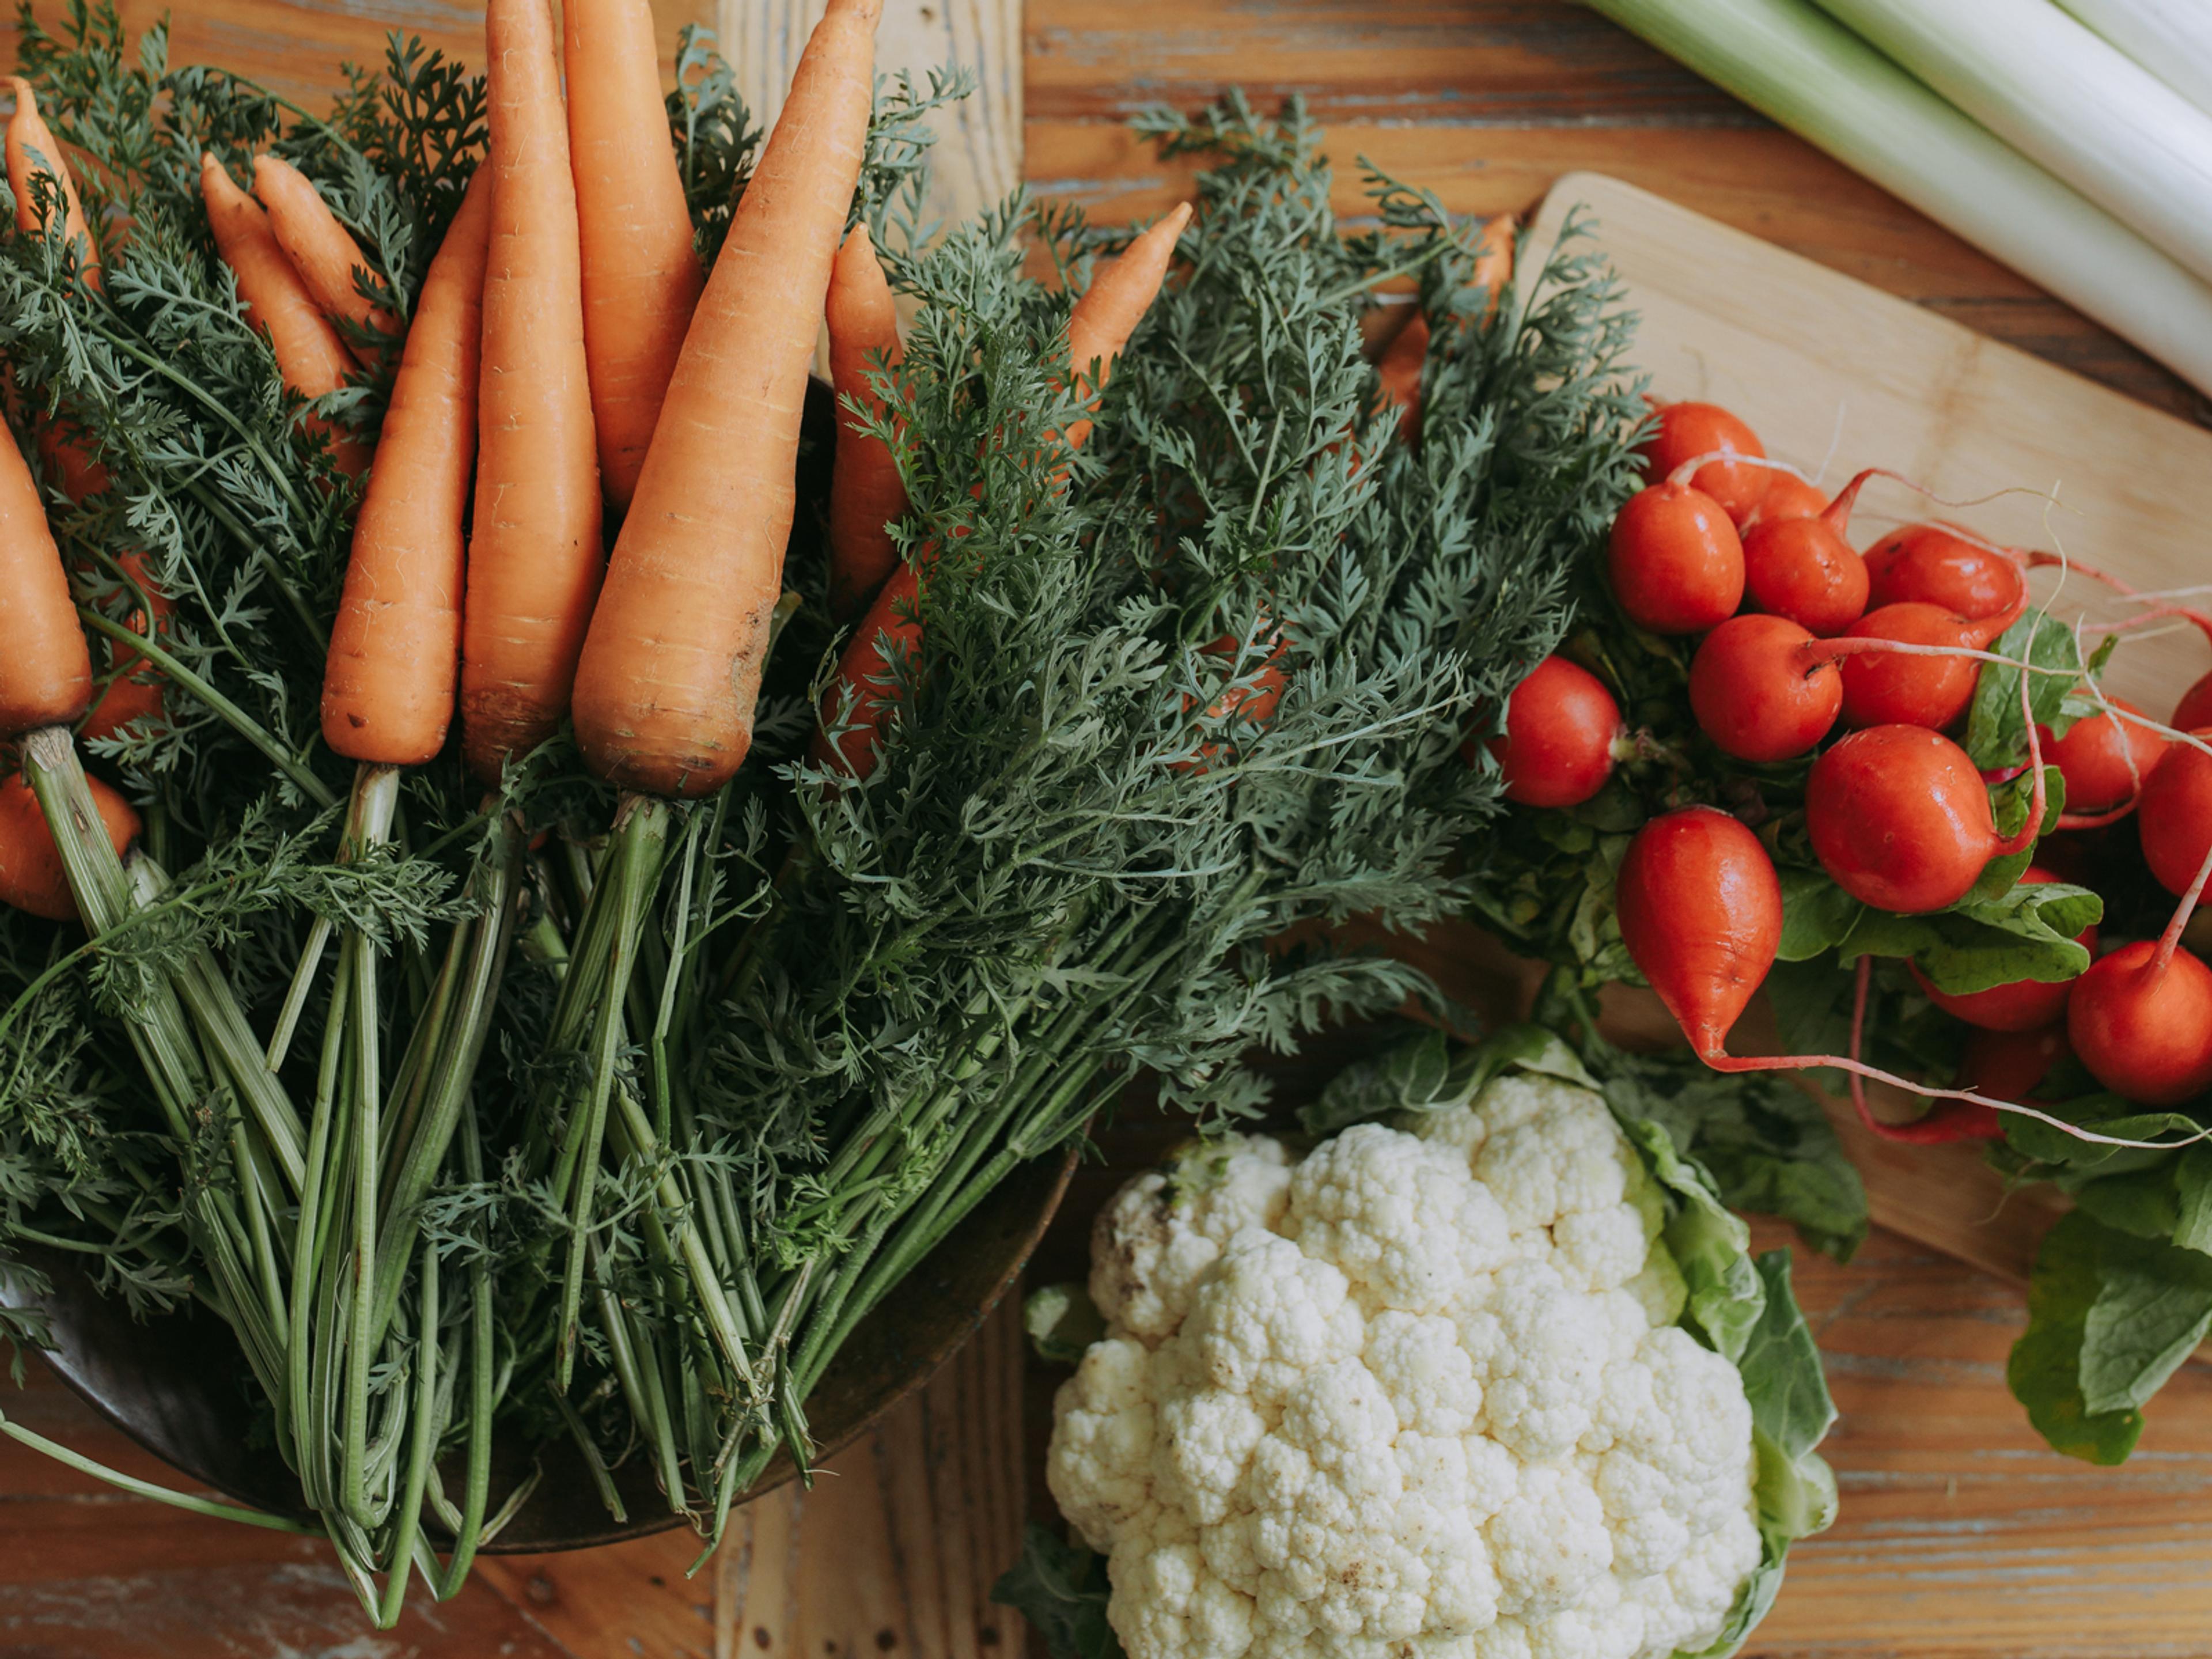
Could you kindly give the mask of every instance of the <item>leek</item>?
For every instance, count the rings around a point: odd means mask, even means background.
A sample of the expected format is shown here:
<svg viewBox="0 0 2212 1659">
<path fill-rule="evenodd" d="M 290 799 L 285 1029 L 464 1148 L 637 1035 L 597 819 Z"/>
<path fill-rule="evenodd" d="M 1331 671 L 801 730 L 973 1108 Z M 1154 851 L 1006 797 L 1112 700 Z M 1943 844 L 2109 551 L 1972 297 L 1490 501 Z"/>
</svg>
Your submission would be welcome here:
<svg viewBox="0 0 2212 1659">
<path fill-rule="evenodd" d="M 2120 218 L 2203 279 L 2212 280 L 2212 118 L 2047 0 L 1819 0 L 1819 4 L 1982 125 Z"/>
<path fill-rule="evenodd" d="M 2001 141 L 1806 0 L 1589 0 L 1589 4 L 2126 338 L 2203 392 L 2212 395 L 2212 290 L 2162 251 Z"/>
<path fill-rule="evenodd" d="M 2069 13 L 2203 111 L 2212 112 L 2212 7 L 2203 0 L 2058 0 Z"/>
</svg>

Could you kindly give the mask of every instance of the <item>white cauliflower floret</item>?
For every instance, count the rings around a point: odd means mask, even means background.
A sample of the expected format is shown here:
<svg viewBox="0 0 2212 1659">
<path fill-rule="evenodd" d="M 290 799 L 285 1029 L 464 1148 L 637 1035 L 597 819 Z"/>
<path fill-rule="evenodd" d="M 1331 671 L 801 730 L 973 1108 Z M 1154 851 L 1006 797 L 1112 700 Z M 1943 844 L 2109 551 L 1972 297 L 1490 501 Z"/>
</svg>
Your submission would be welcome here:
<svg viewBox="0 0 2212 1659">
<path fill-rule="evenodd" d="M 1171 1333 L 1186 1316 L 1197 1280 L 1213 1264 L 1230 1239 L 1247 1227 L 1273 1228 L 1283 1212 L 1291 1178 L 1288 1156 L 1279 1141 L 1233 1134 L 1185 1152 L 1169 1170 L 1149 1172 L 1126 1185 L 1100 1212 L 1093 1226 L 1090 1295 L 1114 1334 L 1127 1334 L 1153 1344 Z"/>
<path fill-rule="evenodd" d="M 1662 1245 L 1657 1192 L 1598 1096 L 1552 1079 L 1507 1076 L 1466 1106 L 1423 1115 L 1406 1131 L 1366 1124 L 1328 1140 L 1295 1167 L 1275 1141 L 1237 1138 L 1123 1189 L 1095 1231 L 1092 1293 L 1110 1324 L 1060 1395 L 1048 1476 L 1068 1520 L 1109 1559 L 1109 1620 L 1133 1659 L 1654 1659 L 1711 1644 L 1759 1557 L 1750 1414 L 1735 1369 L 1678 1328 L 1682 1281 Z"/>
<path fill-rule="evenodd" d="M 1468 1180 L 1465 1170 L 1449 1149 L 1435 1148 L 1379 1124 L 1355 1126 L 1317 1149 L 1294 1172 L 1283 1232 L 1307 1251 L 1342 1268 L 1370 1313 L 1389 1309 L 1426 1314 L 1439 1311 L 1472 1280 L 1498 1269 L 1512 1254 L 1507 1215 L 1490 1192 Z"/>
<path fill-rule="evenodd" d="M 1150 1507 L 1155 1407 L 1149 1385 L 1149 1358 L 1139 1343 L 1109 1338 L 1091 1345 L 1073 1376 L 1058 1389 L 1054 1402 L 1055 1424 L 1047 1465 L 1048 1486 L 1062 1512 L 1094 1549 L 1109 1552 L 1127 1526 Z"/>
</svg>

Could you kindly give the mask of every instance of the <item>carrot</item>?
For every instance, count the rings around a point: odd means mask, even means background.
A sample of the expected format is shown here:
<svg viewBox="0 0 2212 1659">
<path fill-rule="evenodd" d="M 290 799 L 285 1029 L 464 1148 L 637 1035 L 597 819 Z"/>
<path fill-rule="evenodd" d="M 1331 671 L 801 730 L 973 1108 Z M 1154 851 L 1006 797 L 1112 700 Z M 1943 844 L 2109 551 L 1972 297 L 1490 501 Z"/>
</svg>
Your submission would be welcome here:
<svg viewBox="0 0 2212 1659">
<path fill-rule="evenodd" d="M 28 465 L 13 441 L 0 441 L 0 736 L 11 736 L 44 726 L 71 724 L 90 703 L 92 684 L 89 654 L 59 553 Z"/>
<path fill-rule="evenodd" d="M 263 209 L 235 185 L 214 154 L 202 156 L 202 191 L 218 253 L 234 274 L 247 325 L 267 333 L 284 385 L 311 400 L 343 387 L 351 363 L 345 347 L 279 246 Z M 350 476 L 358 477 L 368 461 L 366 447 L 310 416 L 310 428 L 331 432 L 335 460 Z"/>
<path fill-rule="evenodd" d="M 883 0 L 833 0 L 800 59 L 786 104 L 741 202 L 679 357 L 576 678 L 575 720 L 585 757 L 598 774 L 627 788 L 672 797 L 711 793 L 732 775 L 745 757 L 794 507 L 794 476 L 805 386 L 846 213 L 859 172 L 872 104 L 874 31 Z"/>
<path fill-rule="evenodd" d="M 165 713 L 167 682 L 137 651 L 112 640 L 107 642 L 109 678 L 79 729 L 81 738 L 89 740 L 113 737 L 137 720 Z M 132 631 L 149 637 L 164 631 L 175 607 L 173 600 L 153 582 L 146 554 L 132 549 L 117 554 L 116 561 L 146 598 L 146 607 L 132 609 L 126 624 Z"/>
<path fill-rule="evenodd" d="M 421 765 L 442 748 L 454 704 L 465 576 L 463 526 L 476 442 L 482 304 L 492 193 L 489 170 L 479 168 L 427 275 L 413 317 L 356 523 L 341 605 L 333 625 L 323 689 L 321 727 L 331 750 L 354 760 L 392 765 Z"/>
<path fill-rule="evenodd" d="M 16 202 L 17 227 L 27 234 L 42 234 L 46 227 L 33 191 L 33 179 L 40 171 L 57 180 L 64 208 L 64 234 L 77 253 L 85 282 L 96 289 L 102 284 L 99 244 L 92 235 L 81 199 L 61 148 L 39 112 L 34 92 L 28 81 L 19 76 L 8 78 L 17 104 L 6 130 L 5 153 L 9 183 Z"/>
<path fill-rule="evenodd" d="M 1431 329 L 1425 315 L 1418 310 L 1392 339 L 1376 364 L 1382 399 L 1401 410 L 1399 432 L 1401 440 L 1411 443 L 1418 435 L 1422 374 L 1431 337 Z"/>
<path fill-rule="evenodd" d="M 20 771 L 0 781 L 0 903 L 52 921 L 76 921 L 79 914 L 59 853 L 34 792 Z M 138 813 L 115 789 L 99 779 L 88 777 L 93 800 L 118 855 L 137 838 L 142 826 Z"/>
<path fill-rule="evenodd" d="M 585 342 L 603 488 L 618 510 L 631 503 L 664 398 L 704 283 L 662 97 L 653 16 L 647 0 L 568 0 L 563 9 L 568 122 L 581 256 Z"/>
<path fill-rule="evenodd" d="M 1103 393 L 1115 361 L 1159 291 L 1179 238 L 1194 210 L 1184 202 L 1140 234 L 1121 255 L 1095 274 L 1090 287 L 1073 306 L 1067 326 L 1071 363 L 1078 381 L 1090 386 L 1094 395 Z M 1092 424 L 1084 419 L 1073 423 L 1065 436 L 1069 448 L 1080 447 Z"/>
<path fill-rule="evenodd" d="M 553 732 L 568 707 L 579 658 L 605 568 L 599 486 L 584 338 L 577 209 L 548 0 L 491 0 L 486 10 L 492 203 L 483 298 L 478 419 L 479 457 L 465 611 L 460 705 L 465 757 L 479 778 L 496 779 L 507 757 L 526 754 Z"/>
<path fill-rule="evenodd" d="M 842 652 L 829 706 L 836 711 L 852 700 L 852 724 L 836 744 L 818 731 L 812 750 L 815 760 L 860 779 L 871 775 L 876 763 L 880 739 L 898 702 L 886 681 L 893 652 L 919 650 L 921 635 L 919 578 L 912 564 L 902 564 L 883 587 Z M 1134 240 L 1121 256 L 1098 271 L 1072 311 L 1068 326 L 1071 362 L 1077 380 L 1102 392 L 1115 360 L 1156 297 L 1182 229 L 1191 217 L 1191 205 L 1183 203 Z M 1081 418 L 1069 426 L 1064 440 L 1071 449 L 1080 447 L 1091 430 L 1092 422 Z"/>
<path fill-rule="evenodd" d="M 899 561 L 888 526 L 907 510 L 908 497 L 892 453 L 887 444 L 863 431 L 848 402 L 880 415 L 882 404 L 867 382 L 875 367 L 898 363 L 902 352 L 892 295 L 865 223 L 850 232 L 835 262 L 827 301 L 831 380 L 841 407 L 829 514 L 832 612 L 841 619 L 867 605 Z"/>
<path fill-rule="evenodd" d="M 264 209 L 271 232 L 319 307 L 328 318 L 349 322 L 369 335 L 388 338 L 398 335 L 401 325 L 392 312 L 374 303 L 360 291 L 357 273 L 374 274 L 368 258 L 310 180 L 279 155 L 264 155 L 255 159 L 252 191 Z M 373 363 L 379 354 L 375 344 L 340 333 L 353 356 L 365 364 Z"/>
</svg>

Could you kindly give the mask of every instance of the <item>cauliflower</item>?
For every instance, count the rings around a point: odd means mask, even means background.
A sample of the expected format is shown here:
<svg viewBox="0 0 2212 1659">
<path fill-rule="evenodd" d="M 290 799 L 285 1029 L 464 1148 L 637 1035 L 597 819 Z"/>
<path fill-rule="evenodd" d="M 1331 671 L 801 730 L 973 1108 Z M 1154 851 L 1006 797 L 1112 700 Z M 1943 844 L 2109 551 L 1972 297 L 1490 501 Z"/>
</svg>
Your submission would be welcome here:
<svg viewBox="0 0 2212 1659">
<path fill-rule="evenodd" d="M 1641 1659 L 1712 1645 L 1761 1559 L 1752 1412 L 1736 1367 L 1678 1326 L 1685 1281 L 1661 1237 L 1665 1200 L 1599 1095 L 1552 1077 L 1509 1072 L 1467 1103 L 1421 1114 L 1403 1128 L 1359 1123 L 1296 1161 L 1272 1138 L 1231 1136 L 1127 1185 L 1097 1218 L 1090 1290 L 1108 1325 L 1058 1396 L 1047 1476 L 1064 1515 L 1109 1565 L 1108 1619 L 1131 1659 Z"/>
</svg>

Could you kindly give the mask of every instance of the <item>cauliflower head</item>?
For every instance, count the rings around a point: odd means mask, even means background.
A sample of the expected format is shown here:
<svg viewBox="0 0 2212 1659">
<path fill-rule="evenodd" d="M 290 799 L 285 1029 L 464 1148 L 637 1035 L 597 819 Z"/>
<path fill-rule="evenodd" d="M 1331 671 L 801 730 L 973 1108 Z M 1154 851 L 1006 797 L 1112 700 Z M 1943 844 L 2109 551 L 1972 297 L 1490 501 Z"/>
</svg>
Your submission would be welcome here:
<svg viewBox="0 0 2212 1659">
<path fill-rule="evenodd" d="M 1109 1620 L 1131 1659 L 1653 1659 L 1713 1644 L 1761 1557 L 1752 1410 L 1736 1367 L 1679 1327 L 1684 1283 L 1662 1239 L 1662 1195 L 1598 1094 L 1556 1078 L 1516 1072 L 1495 1079 L 1470 1103 L 1420 1115 L 1404 1127 L 1358 1124 L 1296 1161 L 1276 1139 L 1234 1135 L 1129 1183 L 1101 1214 L 1094 1234 L 1091 1293 L 1108 1325 L 1057 1396 L 1048 1480 L 1070 1523 L 1109 1560 Z"/>
</svg>

